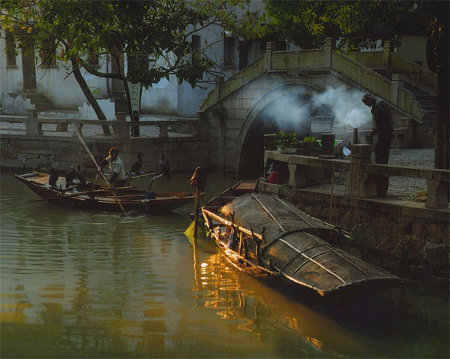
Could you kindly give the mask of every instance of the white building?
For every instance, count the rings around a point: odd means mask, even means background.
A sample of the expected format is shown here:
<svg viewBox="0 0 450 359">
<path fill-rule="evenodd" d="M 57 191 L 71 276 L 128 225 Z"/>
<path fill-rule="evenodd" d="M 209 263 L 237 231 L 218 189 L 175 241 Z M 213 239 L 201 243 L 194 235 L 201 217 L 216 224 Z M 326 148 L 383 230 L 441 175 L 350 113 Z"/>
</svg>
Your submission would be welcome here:
<svg viewBox="0 0 450 359">
<path fill-rule="evenodd" d="M 78 115 L 82 118 L 95 118 L 95 114 L 90 107 L 73 74 L 70 74 L 71 65 L 59 61 L 55 61 L 49 65 L 41 65 L 42 59 L 36 51 L 36 59 L 21 53 L 17 56 L 7 55 L 5 50 L 8 42 L 13 40 L 6 37 L 5 31 L 0 31 L 0 106 L 5 114 L 25 114 L 31 109 L 43 110 L 54 109 L 78 111 Z M 194 117 L 207 93 L 214 87 L 214 81 L 205 88 L 197 87 L 193 88 L 187 83 L 178 84 L 177 78 L 173 77 L 169 81 L 165 79 L 147 89 L 143 89 L 141 100 L 141 114 L 155 114 L 185 117 Z M 258 42 L 250 42 L 234 37 L 228 37 L 221 27 L 211 26 L 198 32 L 191 36 L 194 48 L 200 49 L 208 47 L 207 54 L 221 66 L 223 75 L 225 79 L 229 77 L 255 60 L 263 54 L 265 45 Z M 114 100 L 123 93 L 123 83 L 119 80 L 102 78 L 83 72 L 84 77 L 93 94 L 98 100 L 108 119 L 115 119 Z M 109 56 L 99 57 L 100 72 L 113 72 L 113 64 Z M 249 11 L 253 13 L 262 9 L 264 2 L 256 1 L 251 4 Z M 127 65 L 126 55 L 124 56 L 125 68 Z"/>
<path fill-rule="evenodd" d="M 26 114 L 28 109 L 46 110 L 51 108 L 56 109 L 77 111 L 80 118 L 96 118 L 73 75 L 69 75 L 71 66 L 57 61 L 47 66 L 39 66 L 42 60 L 36 52 L 37 61 L 23 54 L 8 57 L 5 51 L 7 41 L 11 41 L 6 35 L 4 31 L 0 31 L 0 106 L 5 114 Z M 258 41 L 248 41 L 235 37 L 229 37 L 219 26 L 211 26 L 191 36 L 193 47 L 199 49 L 208 47 L 207 54 L 220 65 L 225 79 L 231 76 L 254 61 L 265 52 L 265 43 Z M 177 78 L 173 77 L 169 81 L 165 79 L 147 89 L 143 89 L 141 101 L 141 114 L 167 115 L 182 117 L 194 117 L 206 95 L 214 86 L 213 82 L 206 88 L 193 88 L 187 83 L 178 84 Z M 115 118 L 114 98 L 120 97 L 123 92 L 123 85 L 120 80 L 99 78 L 86 72 L 82 74 L 109 120 Z M 400 55 L 411 62 L 416 62 L 426 67 L 424 37 L 405 37 L 402 41 L 402 47 L 397 50 Z M 114 70 L 109 56 L 99 57 L 100 70 L 110 72 Z M 253 14 L 263 11 L 264 3 L 260 1 L 251 1 L 248 13 Z M 420 44 L 417 50 L 415 44 Z M 247 11 L 241 13 L 246 16 Z"/>
</svg>

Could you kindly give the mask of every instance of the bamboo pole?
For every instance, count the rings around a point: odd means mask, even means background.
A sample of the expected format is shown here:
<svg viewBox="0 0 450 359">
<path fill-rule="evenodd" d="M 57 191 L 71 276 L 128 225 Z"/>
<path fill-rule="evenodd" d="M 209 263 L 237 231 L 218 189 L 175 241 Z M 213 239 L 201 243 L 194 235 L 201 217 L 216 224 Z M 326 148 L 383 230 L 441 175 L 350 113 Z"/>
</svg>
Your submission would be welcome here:
<svg viewBox="0 0 450 359">
<path fill-rule="evenodd" d="M 143 177 L 154 176 L 158 174 L 160 174 L 160 172 L 149 172 L 151 173 L 147 173 L 140 175 L 134 176 L 130 176 L 130 180 L 132 181 L 136 179 L 142 178 Z"/>
<path fill-rule="evenodd" d="M 198 186 L 196 186 L 195 198 L 195 202 L 194 219 L 194 235 L 193 233 L 194 239 L 197 238 L 198 226 L 198 212 L 199 202 L 200 192 Z"/>
<path fill-rule="evenodd" d="M 61 195 L 52 197 L 43 198 L 35 200 L 31 200 L 30 202 L 37 202 L 50 200 L 57 199 L 63 199 L 70 198 L 93 193 L 103 192 L 107 192 L 110 190 L 107 188 L 101 188 L 103 189 L 92 190 L 66 194 L 62 193 Z M 124 187 L 119 187 L 115 189 L 124 189 L 133 188 L 130 186 L 126 186 Z"/>
<path fill-rule="evenodd" d="M 75 133 L 76 133 L 80 141 L 83 146 L 98 170 L 102 169 L 100 168 L 91 152 L 87 146 L 84 140 L 79 132 L 78 127 L 74 126 Z M 110 188 L 110 190 L 115 198 L 116 201 L 119 206 L 126 216 L 126 212 L 116 194 L 114 190 L 115 189 Z M 102 171 L 98 172 L 100 173 L 106 184 L 108 184 L 108 182 L 103 172 Z"/>
</svg>

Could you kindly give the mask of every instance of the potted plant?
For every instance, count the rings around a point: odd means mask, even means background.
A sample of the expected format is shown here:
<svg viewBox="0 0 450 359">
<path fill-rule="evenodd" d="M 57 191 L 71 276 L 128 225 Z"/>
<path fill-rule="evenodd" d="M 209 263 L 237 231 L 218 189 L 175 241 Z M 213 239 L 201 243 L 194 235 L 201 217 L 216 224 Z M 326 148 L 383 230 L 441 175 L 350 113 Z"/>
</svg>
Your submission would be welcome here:
<svg viewBox="0 0 450 359">
<path fill-rule="evenodd" d="M 275 144 L 277 147 L 279 152 L 282 153 L 296 153 L 298 146 L 298 140 L 297 136 L 295 132 L 289 133 L 288 133 L 284 131 L 281 131 L 276 134 L 275 140 Z"/>
<path fill-rule="evenodd" d="M 314 137 L 304 137 L 304 138 L 302 141 L 303 154 L 306 155 L 310 155 L 312 151 L 312 148 L 316 146 L 317 142 L 316 138 Z"/>
</svg>

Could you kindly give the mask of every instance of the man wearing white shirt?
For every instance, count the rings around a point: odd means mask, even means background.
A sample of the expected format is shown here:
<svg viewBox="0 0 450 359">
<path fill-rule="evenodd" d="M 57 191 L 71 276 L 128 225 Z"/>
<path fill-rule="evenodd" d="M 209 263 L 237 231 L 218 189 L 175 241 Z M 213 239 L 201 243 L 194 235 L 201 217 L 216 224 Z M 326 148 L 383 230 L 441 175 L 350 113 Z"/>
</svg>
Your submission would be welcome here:
<svg viewBox="0 0 450 359">
<path fill-rule="evenodd" d="M 112 185 L 118 187 L 124 186 L 126 182 L 127 178 L 123 163 L 119 156 L 118 157 L 119 152 L 117 148 L 113 147 L 109 150 L 109 156 L 102 160 L 97 171 L 101 172 L 104 166 L 107 164 L 109 165 L 110 173 L 110 177 L 108 182 Z"/>
</svg>

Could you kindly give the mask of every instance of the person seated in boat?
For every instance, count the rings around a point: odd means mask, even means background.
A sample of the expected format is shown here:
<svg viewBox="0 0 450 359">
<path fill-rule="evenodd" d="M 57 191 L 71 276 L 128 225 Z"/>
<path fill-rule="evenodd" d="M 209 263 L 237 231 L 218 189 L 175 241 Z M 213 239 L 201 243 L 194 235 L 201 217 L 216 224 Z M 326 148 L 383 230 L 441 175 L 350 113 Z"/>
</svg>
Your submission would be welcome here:
<svg viewBox="0 0 450 359">
<path fill-rule="evenodd" d="M 227 247 L 231 249 L 234 249 L 236 242 L 236 236 L 237 238 L 236 232 L 234 228 L 235 227 L 227 227 L 227 231 L 226 232 L 229 237 L 229 238 L 228 242 Z"/>
<path fill-rule="evenodd" d="M 140 152 L 137 156 L 137 161 L 132 164 L 130 171 L 130 175 L 133 176 L 141 174 L 141 169 L 143 165 L 143 160 L 144 154 Z"/>
<path fill-rule="evenodd" d="M 85 175 L 83 171 L 81 171 L 80 165 L 71 165 L 71 170 L 67 173 L 66 178 L 66 188 L 75 185 L 74 180 L 78 179 L 80 184 L 84 184 L 86 183 L 86 179 Z"/>
<path fill-rule="evenodd" d="M 109 155 L 105 159 L 100 162 L 98 172 L 101 172 L 104 166 L 107 164 L 109 165 L 110 173 L 110 177 L 108 181 L 111 186 L 121 187 L 125 185 L 127 178 L 123 163 L 119 156 L 118 157 L 119 152 L 117 148 L 113 147 L 109 151 Z"/>
</svg>

